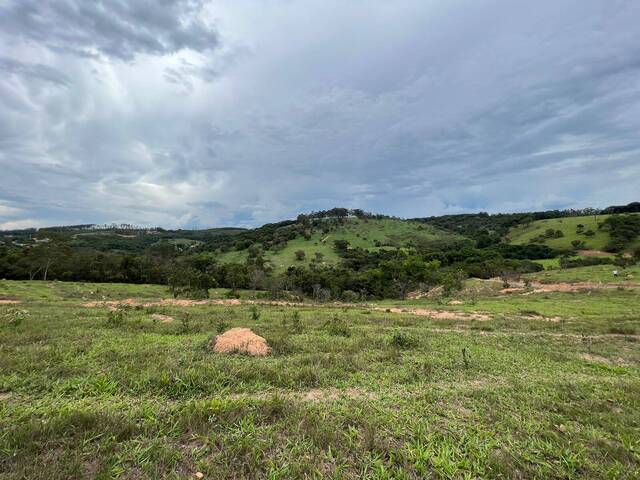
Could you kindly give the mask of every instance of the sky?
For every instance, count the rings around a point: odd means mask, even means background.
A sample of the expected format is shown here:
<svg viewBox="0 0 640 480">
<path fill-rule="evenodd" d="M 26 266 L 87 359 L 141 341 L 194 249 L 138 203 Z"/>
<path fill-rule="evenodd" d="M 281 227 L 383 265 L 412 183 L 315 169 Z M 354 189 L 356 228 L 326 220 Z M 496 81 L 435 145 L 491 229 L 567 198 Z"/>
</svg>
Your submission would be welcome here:
<svg viewBox="0 0 640 480">
<path fill-rule="evenodd" d="M 0 229 L 111 222 L 170 227 L 256 226 L 306 212 L 340 206 L 405 217 L 484 211 L 501 212 L 606 206 L 640 200 L 640 2 L 633 0 L 438 0 L 338 0 L 0 0 Z"/>
</svg>

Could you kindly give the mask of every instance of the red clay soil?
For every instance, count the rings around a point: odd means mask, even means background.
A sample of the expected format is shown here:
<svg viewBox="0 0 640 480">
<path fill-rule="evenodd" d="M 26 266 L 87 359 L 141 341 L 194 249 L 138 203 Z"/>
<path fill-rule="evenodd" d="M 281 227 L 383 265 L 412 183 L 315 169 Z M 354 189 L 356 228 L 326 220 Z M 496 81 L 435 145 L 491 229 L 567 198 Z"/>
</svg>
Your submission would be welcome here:
<svg viewBox="0 0 640 480">
<path fill-rule="evenodd" d="M 133 299 L 126 299 L 118 301 L 93 301 L 83 304 L 84 307 L 94 308 L 99 307 L 107 307 L 112 310 L 122 306 L 141 306 L 145 307 L 158 306 L 181 306 L 185 307 L 199 305 L 229 305 L 238 306 L 244 304 L 252 304 L 272 306 L 288 306 L 303 307 L 307 306 L 320 307 L 324 306 L 331 307 L 339 306 L 349 308 L 370 308 L 375 311 L 380 311 L 392 313 L 402 313 L 428 317 L 436 319 L 455 320 L 475 320 L 484 321 L 492 319 L 489 315 L 482 313 L 471 313 L 454 311 L 419 308 L 405 308 L 393 307 L 389 308 L 379 307 L 372 307 L 365 305 L 348 304 L 337 302 L 325 305 L 307 304 L 300 302 L 274 301 L 255 301 L 247 300 L 241 301 L 237 299 L 203 300 L 165 299 L 155 301 L 145 302 Z"/>
<path fill-rule="evenodd" d="M 248 354 L 254 356 L 266 356 L 269 352 L 268 344 L 264 338 L 255 334 L 251 329 L 237 327 L 229 330 L 223 334 L 216 336 L 215 340 L 210 347 L 217 353 L 227 354 L 240 353 Z"/>
<path fill-rule="evenodd" d="M 175 299 L 163 299 L 156 301 L 149 301 L 145 302 L 140 300 L 132 299 L 123 299 L 125 300 L 111 301 L 93 301 L 82 304 L 85 307 L 91 308 L 102 307 L 112 307 L 116 308 L 120 306 L 141 306 L 145 307 L 160 306 L 185 306 L 208 305 L 239 305 L 241 304 L 240 300 L 234 299 L 210 300 L 197 300 Z"/>
</svg>

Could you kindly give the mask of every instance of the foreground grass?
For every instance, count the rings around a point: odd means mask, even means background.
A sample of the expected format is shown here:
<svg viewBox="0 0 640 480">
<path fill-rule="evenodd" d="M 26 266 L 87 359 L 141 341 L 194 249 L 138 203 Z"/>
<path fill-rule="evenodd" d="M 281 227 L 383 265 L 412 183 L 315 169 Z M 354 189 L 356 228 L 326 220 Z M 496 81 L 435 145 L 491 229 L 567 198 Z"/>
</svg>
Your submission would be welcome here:
<svg viewBox="0 0 640 480">
<path fill-rule="evenodd" d="M 81 478 L 192 478 L 197 471 L 209 478 L 633 478 L 640 476 L 640 345 L 638 337 L 640 300 L 636 291 L 623 290 L 465 299 L 460 306 L 433 301 L 425 307 L 490 312 L 493 319 L 487 322 L 439 321 L 408 314 L 391 314 L 362 307 L 338 308 L 309 306 L 299 309 L 300 322 L 294 321 L 293 307 L 260 307 L 258 318 L 245 306 L 150 307 L 127 310 L 119 321 L 105 310 L 81 307 L 86 298 L 157 298 L 166 294 L 163 287 L 30 282 L 1 282 L 0 298 L 21 299 L 21 305 L 0 305 L 0 478 Z M 274 351 L 266 359 L 212 354 L 206 347 L 212 336 L 232 326 L 248 326 L 268 340 Z M 173 324 L 153 321 L 153 312 L 175 317 Z M 550 322 L 539 318 L 561 316 L 561 321 Z"/>
</svg>

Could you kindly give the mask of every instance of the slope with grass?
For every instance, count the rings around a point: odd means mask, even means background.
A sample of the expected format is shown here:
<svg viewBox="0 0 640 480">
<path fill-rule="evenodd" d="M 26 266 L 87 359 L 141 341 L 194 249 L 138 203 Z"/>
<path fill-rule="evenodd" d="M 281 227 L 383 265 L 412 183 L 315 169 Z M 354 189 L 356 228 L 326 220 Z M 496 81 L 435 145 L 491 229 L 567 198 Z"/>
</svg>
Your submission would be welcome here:
<svg viewBox="0 0 640 480">
<path fill-rule="evenodd" d="M 321 254 L 321 263 L 326 265 L 338 263 L 340 259 L 334 248 L 334 241 L 339 240 L 347 240 L 352 248 L 361 248 L 373 251 L 387 248 L 391 249 L 405 247 L 422 242 L 450 241 L 463 240 L 464 237 L 441 230 L 435 227 L 416 222 L 393 219 L 368 219 L 350 218 L 344 220 L 344 223 L 327 232 L 315 229 L 308 240 L 301 236 L 289 241 L 283 249 L 276 251 L 267 251 L 265 256 L 272 264 L 276 271 L 286 270 L 289 266 L 302 265 L 308 265 L 315 258 L 317 254 Z M 243 262 L 248 256 L 247 250 L 224 252 L 217 259 L 222 262 Z M 303 260 L 296 260 L 296 253 L 299 249 L 305 253 Z"/>
<path fill-rule="evenodd" d="M 596 215 L 594 216 L 586 216 L 568 217 L 548 219 L 535 221 L 528 224 L 516 226 L 510 230 L 507 236 L 507 240 L 512 244 L 524 244 L 531 243 L 532 239 L 544 235 L 546 231 L 550 229 L 554 231 L 558 230 L 562 232 L 563 236 L 559 238 L 545 238 L 542 243 L 552 248 L 557 249 L 571 250 L 573 248 L 571 242 L 575 240 L 579 240 L 584 241 L 584 249 L 595 250 L 603 250 L 610 241 L 609 233 L 605 230 L 598 228 L 599 224 L 612 215 Z M 591 236 L 578 233 L 578 225 L 583 225 L 583 232 L 591 231 L 595 233 Z"/>
</svg>

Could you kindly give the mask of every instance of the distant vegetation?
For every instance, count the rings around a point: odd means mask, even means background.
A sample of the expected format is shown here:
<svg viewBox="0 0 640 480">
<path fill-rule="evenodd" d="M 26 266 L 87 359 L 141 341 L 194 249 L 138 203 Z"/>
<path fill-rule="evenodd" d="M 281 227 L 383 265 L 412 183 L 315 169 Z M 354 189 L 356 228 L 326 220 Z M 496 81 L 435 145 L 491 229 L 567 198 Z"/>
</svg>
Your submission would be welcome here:
<svg viewBox="0 0 640 480">
<path fill-rule="evenodd" d="M 406 220 L 349 209 L 340 208 L 300 215 L 295 219 L 269 224 L 250 230 L 231 228 L 192 230 L 145 229 L 129 225 L 101 226 L 84 225 L 0 232 L 0 278 L 169 284 L 175 296 L 203 297 L 213 287 L 229 287 L 231 297 L 237 289 L 249 288 L 261 291 L 270 298 L 309 297 L 322 301 L 333 299 L 351 300 L 395 297 L 404 298 L 412 292 L 425 292 L 437 287 L 450 291 L 456 290 L 467 277 L 487 278 L 536 272 L 553 263 L 562 268 L 613 263 L 623 268 L 634 263 L 639 257 L 640 215 L 635 214 L 640 203 L 611 207 L 600 211 L 593 209 L 489 215 L 485 213 L 434 217 Z M 585 250 L 595 251 L 598 256 L 581 254 Z"/>
</svg>

